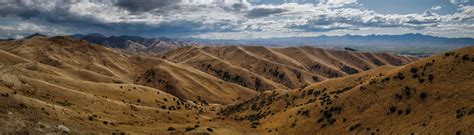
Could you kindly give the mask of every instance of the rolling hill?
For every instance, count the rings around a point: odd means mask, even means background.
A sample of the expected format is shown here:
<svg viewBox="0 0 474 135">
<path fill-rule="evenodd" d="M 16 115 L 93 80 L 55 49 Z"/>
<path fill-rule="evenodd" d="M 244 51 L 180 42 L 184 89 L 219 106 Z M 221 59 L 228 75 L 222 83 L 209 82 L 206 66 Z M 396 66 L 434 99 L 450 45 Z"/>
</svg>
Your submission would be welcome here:
<svg viewBox="0 0 474 135">
<path fill-rule="evenodd" d="M 164 38 L 147 38 L 136 36 L 109 36 L 109 37 L 96 33 L 94 33 L 85 35 L 81 34 L 70 35 L 70 37 L 80 40 L 85 40 L 92 43 L 112 48 L 115 48 L 127 53 L 142 54 L 142 55 L 150 53 L 157 53 L 166 52 L 184 46 L 193 45 L 191 42 L 183 41 L 178 39 Z"/>
<path fill-rule="evenodd" d="M 221 116 L 238 121 L 252 122 L 248 126 L 256 129 L 263 134 L 347 134 L 473 134 L 474 106 L 473 102 L 474 98 L 474 46 L 457 50 L 440 54 L 414 62 L 405 66 L 385 66 L 357 74 L 340 78 L 327 80 L 304 88 L 292 91 L 269 91 L 243 103 L 230 106 L 220 112 Z"/>
<path fill-rule="evenodd" d="M 149 133 L 166 134 L 305 134 L 328 133 L 353 134 L 439 133 L 450 134 L 456 133 L 472 134 L 474 107 L 473 102 L 474 74 L 474 47 L 468 47 L 422 59 L 385 53 L 373 53 L 333 50 L 309 47 L 271 48 L 255 46 L 227 46 L 223 47 L 191 46 L 182 47 L 165 53 L 152 56 L 129 53 L 65 36 L 47 37 L 38 35 L 18 40 L 0 41 L 0 131 L 9 134 L 59 134 L 64 133 L 81 134 L 94 133 L 145 134 Z"/>
<path fill-rule="evenodd" d="M 226 46 L 222 47 L 192 46 L 189 46 L 173 50 L 160 57 L 175 62 L 188 65 L 202 71 L 227 81 L 249 88 L 258 90 L 285 89 L 291 89 L 304 87 L 312 83 L 323 81 L 328 79 L 350 75 L 384 65 L 391 65 L 398 66 L 406 64 L 416 60 L 418 58 L 394 55 L 386 53 L 369 53 L 350 51 L 331 50 L 327 49 L 308 47 L 270 48 L 259 46 Z"/>
</svg>

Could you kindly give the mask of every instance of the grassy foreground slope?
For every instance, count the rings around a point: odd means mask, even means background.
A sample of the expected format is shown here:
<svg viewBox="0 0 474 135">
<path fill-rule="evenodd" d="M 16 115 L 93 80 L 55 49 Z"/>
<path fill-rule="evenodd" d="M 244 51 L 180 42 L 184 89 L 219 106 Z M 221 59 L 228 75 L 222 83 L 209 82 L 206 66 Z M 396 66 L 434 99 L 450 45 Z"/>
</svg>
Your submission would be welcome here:
<svg viewBox="0 0 474 135">
<path fill-rule="evenodd" d="M 454 134 L 458 133 L 473 134 L 474 124 L 474 49 L 473 46 L 440 54 L 414 62 L 405 66 L 397 67 L 387 66 L 341 78 L 328 80 L 311 85 L 305 88 L 293 91 L 276 91 L 268 92 L 243 103 L 230 106 L 220 112 L 221 116 L 238 121 L 248 121 L 252 123 L 247 126 L 252 127 L 265 134 L 307 134 L 326 133 L 351 134 L 355 133 L 362 134 L 445 134 Z"/>
</svg>

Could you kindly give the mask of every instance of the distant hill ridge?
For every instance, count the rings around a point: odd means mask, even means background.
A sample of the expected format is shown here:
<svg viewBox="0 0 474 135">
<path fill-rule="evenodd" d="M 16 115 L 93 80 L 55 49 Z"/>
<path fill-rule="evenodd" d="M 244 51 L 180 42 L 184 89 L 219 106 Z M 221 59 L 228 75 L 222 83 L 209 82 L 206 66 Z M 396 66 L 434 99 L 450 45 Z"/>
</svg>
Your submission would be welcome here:
<svg viewBox="0 0 474 135">
<path fill-rule="evenodd" d="M 147 38 L 136 36 L 110 36 L 108 37 L 98 33 L 92 33 L 87 35 L 79 34 L 70 35 L 70 37 L 77 39 L 85 40 L 91 43 L 98 44 L 108 47 L 122 49 L 129 52 L 140 53 L 159 53 L 164 52 L 184 46 L 193 45 L 186 41 L 177 39 L 161 37 L 162 38 Z"/>
<path fill-rule="evenodd" d="M 466 38 L 454 38 L 440 37 L 425 35 L 418 33 L 407 33 L 409 34 L 395 35 L 353 35 L 329 36 L 325 35 L 312 37 L 293 37 L 271 38 L 248 39 L 236 40 L 205 39 L 193 38 L 188 39 L 194 41 L 207 43 L 220 44 L 246 44 L 250 45 L 254 44 L 263 45 L 284 45 L 290 46 L 301 45 L 346 45 L 350 46 L 365 45 L 375 45 L 404 46 L 415 46 L 413 45 L 422 46 L 465 46 L 474 45 L 474 38 L 464 37 Z"/>
</svg>

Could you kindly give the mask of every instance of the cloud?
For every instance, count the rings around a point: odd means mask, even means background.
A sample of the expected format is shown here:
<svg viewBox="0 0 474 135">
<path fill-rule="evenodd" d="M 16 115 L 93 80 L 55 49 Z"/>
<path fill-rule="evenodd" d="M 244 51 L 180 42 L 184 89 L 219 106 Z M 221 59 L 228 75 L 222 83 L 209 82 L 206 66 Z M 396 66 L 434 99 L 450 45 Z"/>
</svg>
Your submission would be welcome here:
<svg viewBox="0 0 474 135">
<path fill-rule="evenodd" d="M 450 0 L 450 3 L 455 4 L 463 4 L 470 3 L 470 1 L 468 0 Z"/>
<path fill-rule="evenodd" d="M 39 25 L 32 23 L 26 22 L 22 22 L 20 23 L 8 25 L 0 25 L 0 30 L 1 32 L 7 34 L 5 35 L 0 35 L 0 37 L 7 38 L 19 38 L 23 37 L 32 33 L 46 33 L 54 35 L 64 34 L 57 29 L 46 27 L 48 26 Z"/>
<path fill-rule="evenodd" d="M 13 37 L 13 35 L 37 31 L 52 35 L 59 33 L 73 34 L 78 33 L 102 33 L 108 35 L 130 35 L 153 36 L 185 37 L 215 33 L 211 36 L 234 37 L 229 34 L 252 35 L 254 39 L 261 35 L 255 33 L 277 33 L 288 36 L 295 35 L 302 32 L 314 33 L 353 32 L 367 29 L 386 28 L 418 30 L 424 30 L 447 26 L 455 27 L 454 23 L 460 25 L 459 29 L 451 28 L 462 32 L 461 24 L 472 24 L 474 16 L 474 7 L 467 4 L 457 6 L 456 13 L 442 15 L 434 13 L 429 10 L 420 14 L 382 14 L 372 10 L 364 8 L 355 0 L 263 0 L 258 2 L 243 0 L 159 0 L 155 1 L 135 0 L 76 0 L 72 1 L 56 0 L 45 1 L 41 0 L 0 0 L 0 23 L 2 27 L 0 36 L 5 37 L 6 33 L 14 33 L 7 36 Z M 465 0 L 456 3 L 469 2 Z M 12 27 L 23 28 L 16 30 Z M 25 26 L 16 26 L 17 23 Z M 470 28 L 463 31 L 472 31 Z M 439 8 L 435 6 L 431 10 Z"/>
<path fill-rule="evenodd" d="M 442 7 L 438 5 L 436 6 L 434 6 L 429 9 L 431 10 L 440 10 Z"/>
<path fill-rule="evenodd" d="M 246 17 L 253 18 L 269 16 L 269 15 L 282 13 L 287 11 L 288 10 L 277 8 L 255 8 L 251 10 L 247 13 Z"/>
<path fill-rule="evenodd" d="M 180 0 L 118 0 L 118 1 L 115 5 L 125 9 L 132 12 L 146 12 L 152 10 L 157 9 L 161 11 L 164 11 L 163 7 L 164 8 L 169 8 L 176 5 L 182 1 Z"/>
</svg>

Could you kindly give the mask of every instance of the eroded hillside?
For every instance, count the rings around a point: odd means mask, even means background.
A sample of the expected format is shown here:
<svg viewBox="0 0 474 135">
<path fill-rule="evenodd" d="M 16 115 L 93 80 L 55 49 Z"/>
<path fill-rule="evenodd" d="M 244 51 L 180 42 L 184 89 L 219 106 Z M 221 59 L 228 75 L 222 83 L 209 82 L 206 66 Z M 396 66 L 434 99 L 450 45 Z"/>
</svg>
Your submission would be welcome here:
<svg viewBox="0 0 474 135">
<path fill-rule="evenodd" d="M 141 56 L 123 53 L 116 50 L 63 36 L 55 37 L 32 36 L 24 39 L 7 41 L 0 41 L 0 125 L 0 131 L 12 134 L 33 133 L 128 133 L 156 133 L 243 134 L 262 134 L 357 133 L 461 133 L 472 134 L 473 108 L 474 48 L 470 47 L 426 58 L 404 66 L 417 58 L 381 53 L 367 53 L 331 50 L 310 47 L 276 48 L 234 46 L 224 47 L 184 47 L 156 57 Z"/>
<path fill-rule="evenodd" d="M 420 60 L 408 65 L 399 67 L 386 66 L 365 72 L 341 78 L 328 80 L 308 86 L 302 89 L 291 91 L 271 91 L 243 103 L 230 106 L 220 112 L 221 117 L 235 120 L 252 122 L 249 126 L 265 134 L 301 134 L 324 133 L 353 134 L 458 134 L 472 134 L 474 127 L 474 88 L 474 46 L 441 54 Z"/>
<path fill-rule="evenodd" d="M 288 89 L 301 88 L 313 83 L 357 73 L 378 67 L 384 65 L 391 65 L 398 66 L 406 64 L 417 59 L 413 57 L 407 57 L 394 55 L 386 53 L 364 53 L 360 52 L 332 50 L 310 47 L 271 48 L 259 46 L 243 46 L 205 47 L 188 46 L 168 52 L 161 57 L 171 61 L 188 65 L 221 79 L 249 88 L 259 90 Z"/>
</svg>

